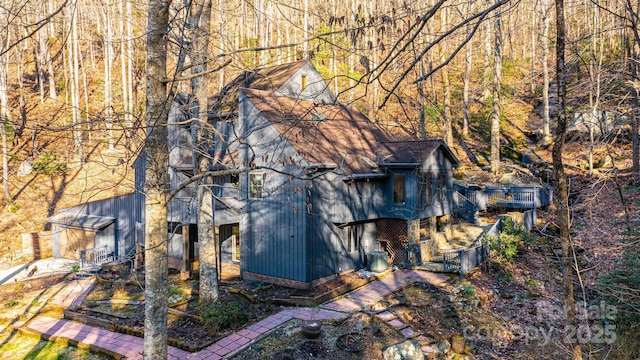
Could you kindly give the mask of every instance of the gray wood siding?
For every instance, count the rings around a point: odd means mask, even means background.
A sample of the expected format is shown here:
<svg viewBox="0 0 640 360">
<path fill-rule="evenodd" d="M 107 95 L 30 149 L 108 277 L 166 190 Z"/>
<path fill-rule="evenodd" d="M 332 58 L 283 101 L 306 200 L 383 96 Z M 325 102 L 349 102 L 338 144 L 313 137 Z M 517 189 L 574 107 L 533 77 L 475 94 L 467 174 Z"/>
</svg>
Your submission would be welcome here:
<svg viewBox="0 0 640 360">
<path fill-rule="evenodd" d="M 336 102 L 336 98 L 329 88 L 328 85 L 309 61 L 295 73 L 288 80 L 284 82 L 282 86 L 275 91 L 273 95 L 309 100 L 319 103 L 324 103 L 331 104 Z M 306 76 L 306 88 L 302 90 L 302 76 Z"/>
<path fill-rule="evenodd" d="M 135 228 L 136 214 L 135 210 L 137 206 L 136 202 L 138 198 L 136 193 L 133 193 L 107 199 L 89 202 L 59 211 L 62 212 L 70 212 L 74 213 L 115 218 L 114 238 L 115 244 L 105 244 L 103 241 L 95 246 L 107 245 L 118 254 L 123 252 L 126 253 L 131 250 L 131 244 L 127 245 L 123 243 L 124 237 Z M 124 250 L 119 248 L 125 246 Z"/>
<path fill-rule="evenodd" d="M 309 253 L 308 255 L 310 260 L 308 264 L 310 280 L 319 278 L 352 269 L 357 269 L 366 266 L 366 253 L 373 250 L 377 249 L 376 238 L 376 227 L 374 222 L 356 223 L 346 220 L 354 217 L 349 213 L 346 206 L 338 206 L 332 201 L 327 198 L 328 193 L 325 193 L 328 184 L 339 184 L 343 181 L 333 173 L 313 181 L 313 185 L 310 191 L 309 203 L 312 205 L 307 208 Z M 347 243 L 349 226 L 359 226 L 361 230 L 358 234 L 359 247 L 357 252 L 349 252 Z M 340 213 L 341 219 L 333 210 L 346 211 Z M 339 181 L 327 181 L 329 177 Z"/>
<path fill-rule="evenodd" d="M 307 281 L 306 256 L 306 193 L 307 181 L 295 179 L 295 175 L 300 175 L 305 162 L 287 141 L 260 115 L 252 104 L 247 104 L 240 95 L 241 112 L 245 116 L 240 119 L 240 126 L 236 131 L 243 141 L 239 149 L 243 161 L 247 164 L 251 163 L 255 165 L 256 170 L 239 175 L 239 184 L 246 202 L 246 223 L 240 224 L 243 243 L 241 261 L 243 270 L 272 276 L 301 281 Z M 253 173 L 261 173 L 265 175 L 261 198 L 249 198 L 249 176 Z M 250 148 L 247 144 L 256 144 Z"/>
</svg>

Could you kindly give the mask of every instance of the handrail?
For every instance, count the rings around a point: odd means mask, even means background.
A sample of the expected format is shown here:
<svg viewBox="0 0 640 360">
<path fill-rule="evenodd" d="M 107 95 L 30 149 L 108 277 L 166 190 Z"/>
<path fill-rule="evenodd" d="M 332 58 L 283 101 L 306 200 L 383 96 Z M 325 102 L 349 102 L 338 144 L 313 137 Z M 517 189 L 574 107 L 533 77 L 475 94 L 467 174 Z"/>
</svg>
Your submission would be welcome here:
<svg viewBox="0 0 640 360">
<path fill-rule="evenodd" d="M 118 258 L 120 259 L 124 259 L 131 253 L 131 249 L 129 250 L 129 254 L 125 252 L 129 241 L 133 238 L 132 249 L 135 249 L 135 236 L 134 238 L 136 227 L 132 226 L 123 238 L 123 242 L 124 246 L 120 247 L 118 253 Z"/>
<path fill-rule="evenodd" d="M 114 260 L 113 252 L 109 251 L 109 247 L 106 245 L 101 247 L 97 248 L 81 250 L 79 254 L 80 256 L 80 268 L 85 269 L 95 267 Z"/>
</svg>

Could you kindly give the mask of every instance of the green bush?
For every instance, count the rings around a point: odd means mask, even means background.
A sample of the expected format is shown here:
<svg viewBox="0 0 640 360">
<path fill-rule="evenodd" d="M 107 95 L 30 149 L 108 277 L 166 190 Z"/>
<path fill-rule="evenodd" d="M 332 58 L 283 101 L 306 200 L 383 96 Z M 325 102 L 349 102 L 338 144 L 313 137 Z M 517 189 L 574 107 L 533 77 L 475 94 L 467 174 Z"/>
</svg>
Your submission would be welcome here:
<svg viewBox="0 0 640 360">
<path fill-rule="evenodd" d="M 534 241 L 537 237 L 536 235 L 525 230 L 516 222 L 512 219 L 508 217 L 502 217 L 502 229 L 497 236 L 486 236 L 485 239 L 489 245 L 495 260 L 499 262 L 503 261 L 510 262 L 514 259 L 517 254 L 519 245 L 521 241 L 528 243 Z"/>
<path fill-rule="evenodd" d="M 238 328 L 247 322 L 248 318 L 244 310 L 238 302 L 234 301 L 224 304 L 218 301 L 205 307 L 202 313 L 203 325 L 213 333 L 217 333 L 221 330 L 229 328 Z"/>
<path fill-rule="evenodd" d="M 472 284 L 464 284 L 462 287 L 462 292 L 461 290 L 462 296 L 466 299 L 472 299 L 476 297 L 476 289 L 474 285 Z"/>
<path fill-rule="evenodd" d="M 32 166 L 35 171 L 44 174 L 48 175 L 52 175 L 58 173 L 62 173 L 66 171 L 67 167 L 65 163 L 58 161 L 57 154 L 53 151 L 48 151 L 41 156 L 34 162 Z"/>
</svg>

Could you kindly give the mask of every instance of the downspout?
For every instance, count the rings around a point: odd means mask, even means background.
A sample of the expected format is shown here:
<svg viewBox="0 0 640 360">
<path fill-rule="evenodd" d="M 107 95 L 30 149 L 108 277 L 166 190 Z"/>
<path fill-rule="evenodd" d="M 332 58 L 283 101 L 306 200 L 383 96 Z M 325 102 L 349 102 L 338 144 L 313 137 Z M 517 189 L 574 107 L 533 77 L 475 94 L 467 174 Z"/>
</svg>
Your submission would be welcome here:
<svg viewBox="0 0 640 360">
<path fill-rule="evenodd" d="M 313 224 L 313 222 L 309 221 L 312 217 L 310 213 L 307 210 L 306 220 L 307 224 L 306 225 L 306 232 L 305 236 L 306 238 L 307 252 L 306 250 L 307 256 L 307 262 L 309 278 L 309 291 L 313 290 L 313 282 L 314 276 L 313 278 L 314 260 L 315 262 L 313 247 L 310 234 L 311 234 L 310 228 L 310 224 Z M 307 204 L 312 204 L 311 208 L 313 211 L 313 204 L 311 201 L 311 190 L 307 191 L 306 200 Z"/>
</svg>

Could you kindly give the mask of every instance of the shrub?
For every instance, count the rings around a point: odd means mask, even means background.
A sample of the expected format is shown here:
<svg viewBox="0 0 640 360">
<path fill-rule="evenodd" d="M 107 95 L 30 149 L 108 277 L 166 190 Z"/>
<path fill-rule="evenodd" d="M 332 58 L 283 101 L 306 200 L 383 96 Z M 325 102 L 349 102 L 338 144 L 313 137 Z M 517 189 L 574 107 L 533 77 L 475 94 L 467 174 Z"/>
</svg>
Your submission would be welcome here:
<svg viewBox="0 0 640 360">
<path fill-rule="evenodd" d="M 57 154 L 53 151 L 48 151 L 38 158 L 33 164 L 33 169 L 37 172 L 48 175 L 52 175 L 58 173 L 62 173 L 66 171 L 67 167 L 65 163 L 58 161 Z"/>
<path fill-rule="evenodd" d="M 471 299 L 476 297 L 476 289 L 474 285 L 472 284 L 464 284 L 462 287 L 462 292 L 461 290 L 462 296 L 466 299 Z"/>
<path fill-rule="evenodd" d="M 217 301 L 204 308 L 202 313 L 203 325 L 213 333 L 217 333 L 221 330 L 229 328 L 238 328 L 248 321 L 248 316 L 238 302 L 234 301 L 224 304 L 218 301 Z"/>
<path fill-rule="evenodd" d="M 499 262 L 503 261 L 510 262 L 514 259 L 517 254 L 519 245 L 521 241 L 528 243 L 534 241 L 537 237 L 536 235 L 524 230 L 519 224 L 509 217 L 502 217 L 502 229 L 497 236 L 486 236 L 485 239 L 489 245 L 495 260 Z"/>
</svg>

